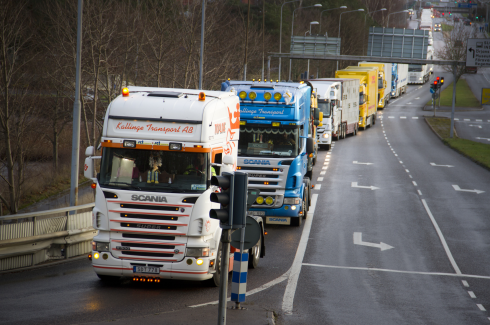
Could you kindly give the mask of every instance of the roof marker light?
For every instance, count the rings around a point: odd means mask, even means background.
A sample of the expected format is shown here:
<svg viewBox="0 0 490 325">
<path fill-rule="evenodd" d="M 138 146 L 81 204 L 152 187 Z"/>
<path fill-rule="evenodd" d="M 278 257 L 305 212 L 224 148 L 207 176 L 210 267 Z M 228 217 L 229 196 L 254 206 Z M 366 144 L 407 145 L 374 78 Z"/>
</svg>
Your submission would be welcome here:
<svg viewBox="0 0 490 325">
<path fill-rule="evenodd" d="M 201 101 L 204 101 L 206 97 L 205 93 L 204 92 L 200 92 L 199 95 L 199 99 L 197 100 Z"/>
<path fill-rule="evenodd" d="M 128 97 L 129 95 L 129 89 L 126 87 L 122 89 L 122 93 L 123 97 Z"/>
</svg>

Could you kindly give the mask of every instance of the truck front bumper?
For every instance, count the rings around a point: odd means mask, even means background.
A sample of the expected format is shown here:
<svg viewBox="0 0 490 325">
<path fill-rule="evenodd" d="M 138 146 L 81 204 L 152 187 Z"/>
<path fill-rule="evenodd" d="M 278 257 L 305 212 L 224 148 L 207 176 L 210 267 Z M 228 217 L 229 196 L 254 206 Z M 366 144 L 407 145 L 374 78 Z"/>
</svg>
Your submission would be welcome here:
<svg viewBox="0 0 490 325">
<path fill-rule="evenodd" d="M 206 280 L 211 278 L 215 272 L 214 267 L 210 267 L 210 261 L 215 260 L 216 256 L 206 257 L 186 257 L 182 260 L 177 262 L 169 262 L 149 260 L 123 260 L 115 258 L 110 252 L 98 252 L 100 256 L 98 259 L 92 258 L 92 264 L 96 273 L 102 275 L 130 277 L 137 276 L 144 276 L 152 278 L 187 280 L 200 281 Z M 134 273 L 132 264 L 151 266 L 159 265 L 159 274 Z M 202 265 L 197 265 L 197 259 L 203 259 Z M 96 251 L 92 251 L 92 256 L 95 256 Z M 210 253 L 216 255 L 216 251 Z M 103 255 L 107 255 L 105 260 Z"/>
</svg>

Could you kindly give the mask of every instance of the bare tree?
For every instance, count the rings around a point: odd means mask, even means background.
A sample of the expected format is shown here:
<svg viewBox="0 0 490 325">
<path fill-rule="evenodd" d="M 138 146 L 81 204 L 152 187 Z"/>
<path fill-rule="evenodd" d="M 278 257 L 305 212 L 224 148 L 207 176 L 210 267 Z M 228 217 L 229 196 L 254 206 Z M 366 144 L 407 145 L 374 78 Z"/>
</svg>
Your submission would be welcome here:
<svg viewBox="0 0 490 325">
<path fill-rule="evenodd" d="M 0 130 L 3 142 L 2 169 L 0 176 L 7 186 L 7 193 L 0 193 L 0 199 L 7 207 L 11 214 L 17 214 L 24 175 L 25 144 L 23 140 L 33 107 L 29 102 L 28 89 L 29 80 L 32 75 L 28 73 L 26 67 L 34 57 L 34 53 L 30 51 L 33 39 L 33 30 L 29 16 L 26 10 L 27 1 L 15 1 L 1 0 L 0 5 Z"/>
<path fill-rule="evenodd" d="M 443 46 L 437 49 L 435 55 L 439 58 L 444 60 L 459 61 L 466 61 L 466 53 L 467 41 L 471 36 L 471 30 L 465 28 L 465 26 L 461 23 L 457 24 L 454 24 L 454 30 L 447 32 L 443 32 L 443 36 L 444 42 Z M 454 82 L 456 83 L 465 72 L 465 66 L 458 65 L 450 66 L 447 65 L 442 67 L 445 70 L 452 73 L 455 78 Z"/>
</svg>

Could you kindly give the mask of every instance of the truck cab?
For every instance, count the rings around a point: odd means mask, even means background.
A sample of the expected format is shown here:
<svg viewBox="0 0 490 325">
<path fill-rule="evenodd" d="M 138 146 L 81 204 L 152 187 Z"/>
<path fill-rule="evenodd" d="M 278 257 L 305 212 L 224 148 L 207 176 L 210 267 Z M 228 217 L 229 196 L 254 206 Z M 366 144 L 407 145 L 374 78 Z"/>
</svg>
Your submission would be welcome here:
<svg viewBox="0 0 490 325">
<path fill-rule="evenodd" d="M 222 91 L 236 91 L 240 99 L 240 139 L 238 143 L 238 170 L 247 172 L 249 177 L 249 187 L 254 187 L 260 190 L 260 195 L 250 209 L 252 214 L 265 217 L 268 224 L 276 224 L 300 226 L 306 216 L 311 196 L 310 187 L 309 158 L 313 157 L 314 146 L 312 138 L 308 136 L 311 125 L 311 88 L 303 83 L 236 81 L 227 81 L 222 84 Z"/>
</svg>

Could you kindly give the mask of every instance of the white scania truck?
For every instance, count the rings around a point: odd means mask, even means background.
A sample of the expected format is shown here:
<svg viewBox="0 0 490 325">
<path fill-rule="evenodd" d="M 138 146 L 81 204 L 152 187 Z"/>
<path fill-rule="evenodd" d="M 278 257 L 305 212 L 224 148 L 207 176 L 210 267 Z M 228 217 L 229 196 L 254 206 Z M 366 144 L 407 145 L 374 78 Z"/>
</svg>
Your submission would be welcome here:
<svg viewBox="0 0 490 325">
<path fill-rule="evenodd" d="M 344 79 L 332 78 L 330 79 L 315 79 L 308 82 L 313 89 L 317 91 L 317 97 L 318 107 L 323 114 L 323 119 L 322 126 L 317 127 L 317 137 L 318 143 L 321 148 L 330 149 L 333 137 L 338 140 L 345 138 L 349 134 L 357 135 L 359 116 L 359 107 L 358 103 L 359 97 L 359 79 Z"/>
<path fill-rule="evenodd" d="M 102 280 L 113 280 L 122 276 L 132 277 L 134 281 L 157 282 L 161 279 L 208 280 L 211 285 L 219 285 L 221 228 L 218 221 L 209 217 L 209 210 L 220 206 L 210 201 L 211 188 L 210 183 L 211 176 L 236 169 L 240 121 L 239 99 L 234 92 L 228 92 L 138 87 L 123 88 L 123 94 L 110 103 L 104 121 L 101 144 L 102 150 L 101 157 L 94 157 L 94 147 L 86 148 L 85 175 L 96 183 L 96 200 L 93 212 L 93 227 L 99 231 L 93 240 L 92 262 L 95 271 Z M 101 158 L 100 171 L 94 179 L 94 158 Z"/>
</svg>

